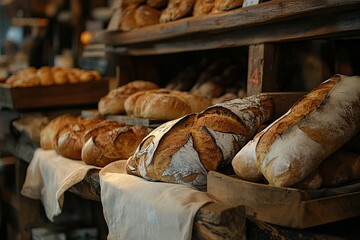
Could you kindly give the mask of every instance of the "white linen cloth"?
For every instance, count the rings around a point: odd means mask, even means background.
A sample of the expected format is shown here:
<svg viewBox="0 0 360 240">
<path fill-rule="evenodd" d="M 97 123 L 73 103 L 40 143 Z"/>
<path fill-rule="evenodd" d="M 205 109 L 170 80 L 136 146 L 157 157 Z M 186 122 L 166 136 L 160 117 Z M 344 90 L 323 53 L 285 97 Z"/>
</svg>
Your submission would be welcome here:
<svg viewBox="0 0 360 240">
<path fill-rule="evenodd" d="M 83 180 L 89 170 L 99 168 L 91 165 L 87 165 L 82 161 L 73 160 L 60 156 L 53 150 L 45 150 L 38 148 L 34 153 L 33 158 L 28 167 L 24 184 L 21 191 L 21 194 L 27 197 L 35 199 L 41 199 L 45 209 L 46 214 L 49 220 L 53 221 L 53 218 L 61 213 L 64 200 L 64 192 L 76 184 Z"/>
<path fill-rule="evenodd" d="M 121 160 L 110 164 L 103 168 L 100 172 L 101 199 L 103 207 L 104 216 L 108 226 L 109 232 L 107 239 L 112 240 L 123 239 L 132 240 L 145 239 L 149 240 L 174 239 L 180 240 L 185 239 L 191 239 L 193 223 L 194 218 L 198 210 L 204 205 L 213 201 L 206 192 L 201 192 L 191 187 L 183 185 L 158 182 L 150 182 L 139 177 L 126 174 L 125 168 L 126 160 Z"/>
</svg>

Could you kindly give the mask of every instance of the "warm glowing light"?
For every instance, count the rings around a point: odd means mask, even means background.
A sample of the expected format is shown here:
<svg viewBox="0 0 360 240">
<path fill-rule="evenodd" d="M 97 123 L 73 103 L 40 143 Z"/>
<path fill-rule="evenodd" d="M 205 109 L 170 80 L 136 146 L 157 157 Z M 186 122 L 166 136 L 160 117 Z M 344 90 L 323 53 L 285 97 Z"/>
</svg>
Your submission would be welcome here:
<svg viewBox="0 0 360 240">
<path fill-rule="evenodd" d="M 90 32 L 86 31 L 85 31 L 83 32 L 82 32 L 80 36 L 80 40 L 83 45 L 86 45 L 90 43 L 92 39 L 92 34 Z"/>
</svg>

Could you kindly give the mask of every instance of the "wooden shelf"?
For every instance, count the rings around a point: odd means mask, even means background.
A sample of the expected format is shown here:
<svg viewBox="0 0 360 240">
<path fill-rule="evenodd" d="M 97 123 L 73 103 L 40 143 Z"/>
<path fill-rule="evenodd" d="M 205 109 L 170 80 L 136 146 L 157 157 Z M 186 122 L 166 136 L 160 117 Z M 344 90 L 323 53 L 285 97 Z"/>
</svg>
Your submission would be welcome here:
<svg viewBox="0 0 360 240">
<path fill-rule="evenodd" d="M 96 37 L 99 41 L 107 45 L 107 51 L 124 55 L 150 55 L 202 50 L 242 46 L 263 43 L 288 41 L 331 37 L 360 36 L 360 0 L 350 0 L 346 1 L 338 0 L 317 1 L 313 0 L 273 0 L 258 5 L 241 8 L 224 13 L 195 17 L 190 17 L 167 23 L 158 24 L 132 30 L 128 32 L 112 31 L 106 31 L 99 33 Z"/>
</svg>

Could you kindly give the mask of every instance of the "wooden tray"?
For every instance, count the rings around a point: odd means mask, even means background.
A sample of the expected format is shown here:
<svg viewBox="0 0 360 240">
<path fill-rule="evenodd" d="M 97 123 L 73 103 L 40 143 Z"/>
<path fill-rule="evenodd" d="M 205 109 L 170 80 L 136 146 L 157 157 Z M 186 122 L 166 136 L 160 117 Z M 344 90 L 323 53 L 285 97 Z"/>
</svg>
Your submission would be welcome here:
<svg viewBox="0 0 360 240">
<path fill-rule="evenodd" d="M 74 106 L 96 104 L 102 96 L 105 96 L 109 90 L 109 80 L 102 80 L 100 81 L 92 81 L 84 83 L 56 85 L 48 86 L 24 87 L 12 87 L 4 84 L 0 84 L 0 107 L 3 107 L 18 110 L 64 106 Z"/>
<path fill-rule="evenodd" d="M 300 229 L 306 228 L 342 220 L 360 215 L 360 190 L 326 197 L 312 198 L 308 191 L 290 188 L 271 187 L 265 184 L 255 183 L 242 180 L 234 176 L 229 176 L 216 172 L 212 171 L 208 173 L 207 187 L 207 191 L 220 201 L 231 204 L 240 204 L 245 206 L 246 211 L 246 215 L 255 217 L 256 219 L 273 224 Z"/>
</svg>

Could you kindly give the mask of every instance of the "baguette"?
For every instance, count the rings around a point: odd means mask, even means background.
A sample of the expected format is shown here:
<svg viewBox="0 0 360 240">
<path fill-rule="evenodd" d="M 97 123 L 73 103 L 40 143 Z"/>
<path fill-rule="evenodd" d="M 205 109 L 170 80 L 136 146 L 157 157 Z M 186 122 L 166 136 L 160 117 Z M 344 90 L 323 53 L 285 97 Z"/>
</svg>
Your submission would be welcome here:
<svg viewBox="0 0 360 240">
<path fill-rule="evenodd" d="M 360 128 L 360 77 L 348 77 L 341 75 L 336 75 L 324 82 L 319 86 L 299 100 L 289 111 L 261 132 L 255 140 L 241 150 L 233 161 L 234 170 L 240 172 L 241 163 L 248 157 L 247 152 L 252 152 L 251 160 L 256 160 L 255 165 L 268 181 L 270 185 L 286 187 L 291 186 L 301 181 L 311 173 L 330 155 L 338 149 L 358 132 Z M 247 149 L 249 146 L 251 150 Z"/>
</svg>

